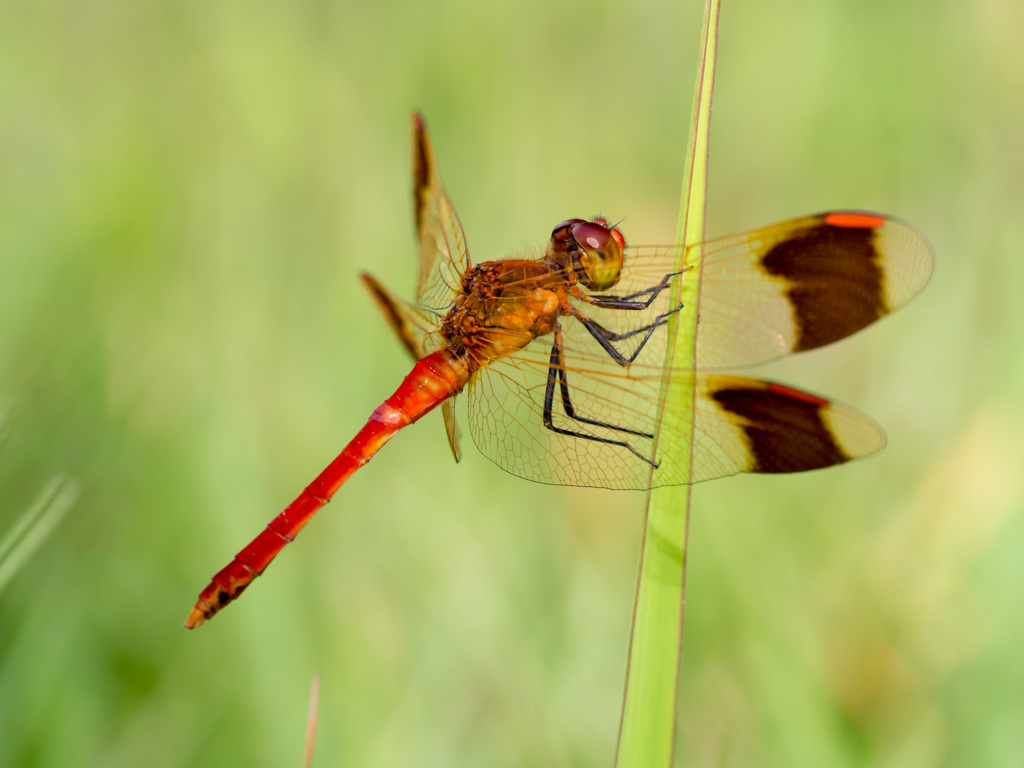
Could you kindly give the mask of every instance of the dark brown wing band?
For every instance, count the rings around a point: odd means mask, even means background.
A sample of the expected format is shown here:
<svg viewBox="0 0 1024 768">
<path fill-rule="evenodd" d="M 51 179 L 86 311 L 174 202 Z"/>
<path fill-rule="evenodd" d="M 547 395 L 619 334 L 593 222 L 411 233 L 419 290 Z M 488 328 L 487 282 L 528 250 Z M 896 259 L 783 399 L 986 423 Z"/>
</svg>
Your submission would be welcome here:
<svg viewBox="0 0 1024 768">
<path fill-rule="evenodd" d="M 810 394 L 769 382 L 758 382 L 758 386 L 722 388 L 712 393 L 711 397 L 722 409 L 734 416 L 744 432 L 752 458 L 752 465 L 746 471 L 761 473 L 787 473 L 818 469 L 846 462 L 852 458 L 843 451 L 821 413 L 830 405 L 828 401 Z"/>
<path fill-rule="evenodd" d="M 866 216 L 827 216 L 819 224 L 773 246 L 762 256 L 761 263 L 767 273 L 787 280 L 786 294 L 792 305 L 797 328 L 794 352 L 818 348 L 850 335 L 872 323 L 890 311 L 884 299 L 882 256 L 876 245 L 876 227 L 868 226 L 870 219 Z"/>
</svg>

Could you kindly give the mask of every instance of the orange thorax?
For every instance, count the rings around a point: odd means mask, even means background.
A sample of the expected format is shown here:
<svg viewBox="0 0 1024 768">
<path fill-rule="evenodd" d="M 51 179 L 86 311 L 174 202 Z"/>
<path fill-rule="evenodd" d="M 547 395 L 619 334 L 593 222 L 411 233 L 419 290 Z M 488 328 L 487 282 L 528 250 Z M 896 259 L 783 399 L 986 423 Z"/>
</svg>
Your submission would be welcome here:
<svg viewBox="0 0 1024 768">
<path fill-rule="evenodd" d="M 457 296 L 442 325 L 442 333 L 456 354 L 466 356 L 471 369 L 479 368 L 490 361 L 522 349 L 534 339 L 554 331 L 563 301 L 566 274 L 556 266 L 544 260 L 509 260 L 484 262 L 469 269 L 462 278 L 462 292 Z"/>
</svg>

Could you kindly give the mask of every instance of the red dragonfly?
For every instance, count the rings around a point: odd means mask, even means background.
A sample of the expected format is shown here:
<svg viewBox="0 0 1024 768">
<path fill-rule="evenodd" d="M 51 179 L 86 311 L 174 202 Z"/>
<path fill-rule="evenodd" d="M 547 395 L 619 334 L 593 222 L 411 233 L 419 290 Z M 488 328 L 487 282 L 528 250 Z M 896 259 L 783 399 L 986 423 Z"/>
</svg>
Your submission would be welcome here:
<svg viewBox="0 0 1024 768">
<path fill-rule="evenodd" d="M 560 222 L 540 257 L 470 263 L 462 227 L 440 180 L 423 120 L 413 117 L 415 215 L 420 257 L 415 304 L 402 301 L 368 274 L 362 278 L 416 363 L 396 392 L 379 407 L 339 456 L 202 590 L 184 626 L 195 629 L 240 594 L 356 470 L 368 462 L 395 433 L 441 405 L 451 451 L 459 458 L 453 399 L 466 388 L 471 435 L 482 453 L 508 472 L 538 482 L 635 490 L 687 482 L 686 451 L 654 450 L 655 422 L 663 408 L 671 415 L 668 424 L 692 424 L 694 433 L 691 483 L 741 472 L 786 473 L 827 467 L 878 452 L 886 441 L 879 427 L 841 404 L 767 380 L 685 369 L 670 371 L 671 376 L 696 377 L 694 403 L 659 402 L 669 319 L 682 305 L 671 306 L 674 281 L 703 278 L 696 355 L 699 370 L 740 367 L 823 346 L 853 334 L 908 301 L 923 288 L 933 268 L 929 247 L 915 229 L 890 217 L 864 212 L 833 212 L 787 221 L 758 230 L 706 242 L 699 268 L 674 272 L 675 247 L 627 247 L 622 233 L 602 218 Z M 687 439 L 684 433 L 661 432 L 660 446 Z"/>
</svg>

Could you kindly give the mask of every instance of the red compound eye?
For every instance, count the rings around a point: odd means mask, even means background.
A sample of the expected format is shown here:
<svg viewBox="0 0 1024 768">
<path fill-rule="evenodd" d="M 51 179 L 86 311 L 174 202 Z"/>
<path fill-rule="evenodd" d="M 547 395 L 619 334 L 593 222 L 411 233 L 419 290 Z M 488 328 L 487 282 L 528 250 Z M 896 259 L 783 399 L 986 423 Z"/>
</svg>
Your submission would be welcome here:
<svg viewBox="0 0 1024 768">
<path fill-rule="evenodd" d="M 607 227 L 601 219 L 593 222 L 581 222 L 572 227 L 572 236 L 583 253 L 578 255 L 577 277 L 583 285 L 592 290 L 601 291 L 607 290 L 619 282 L 623 259 L 622 246 L 624 242 L 620 233 Z"/>
<path fill-rule="evenodd" d="M 572 233 L 574 238 L 580 246 L 587 250 L 601 250 L 605 248 L 610 240 L 613 236 L 612 232 L 606 227 L 596 222 L 583 222 L 575 225 L 572 229 Z"/>
</svg>

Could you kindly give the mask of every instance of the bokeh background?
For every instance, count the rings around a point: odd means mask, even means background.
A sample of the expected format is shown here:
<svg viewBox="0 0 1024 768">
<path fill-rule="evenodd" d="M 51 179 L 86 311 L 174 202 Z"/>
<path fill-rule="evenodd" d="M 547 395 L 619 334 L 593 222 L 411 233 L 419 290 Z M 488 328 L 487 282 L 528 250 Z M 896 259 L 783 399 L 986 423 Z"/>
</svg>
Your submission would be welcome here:
<svg viewBox="0 0 1024 768">
<path fill-rule="evenodd" d="M 438 415 L 402 434 L 351 482 L 239 603 L 194 634 L 180 628 L 199 588 L 339 451 L 410 366 L 356 279 L 366 269 L 408 296 L 414 286 L 408 113 L 421 108 L 477 261 L 541 243 L 557 220 L 601 212 L 618 219 L 633 243 L 673 238 L 702 11 L 699 2 L 265 2 L 42 2 L 0 4 L 0 537 L 36 504 L 65 510 L 49 536 L 0 591 L 0 766 L 277 766 L 301 764 L 310 675 L 322 675 L 316 766 L 610 766 L 615 749 L 644 495 L 538 486 L 504 474 L 467 444 L 462 465 L 451 462 Z M 694 490 L 677 753 L 680 766 L 1022 766 L 1024 762 L 1024 354 L 1024 216 L 1024 7 L 1019 2 L 731 0 L 724 3 L 712 139 L 708 234 L 723 234 L 837 206 L 881 210 L 910 220 L 929 236 L 938 257 L 933 283 L 909 308 L 843 344 L 764 369 L 764 373 L 853 403 L 886 426 L 891 445 L 875 460 L 790 478 L 740 477 Z"/>
</svg>

